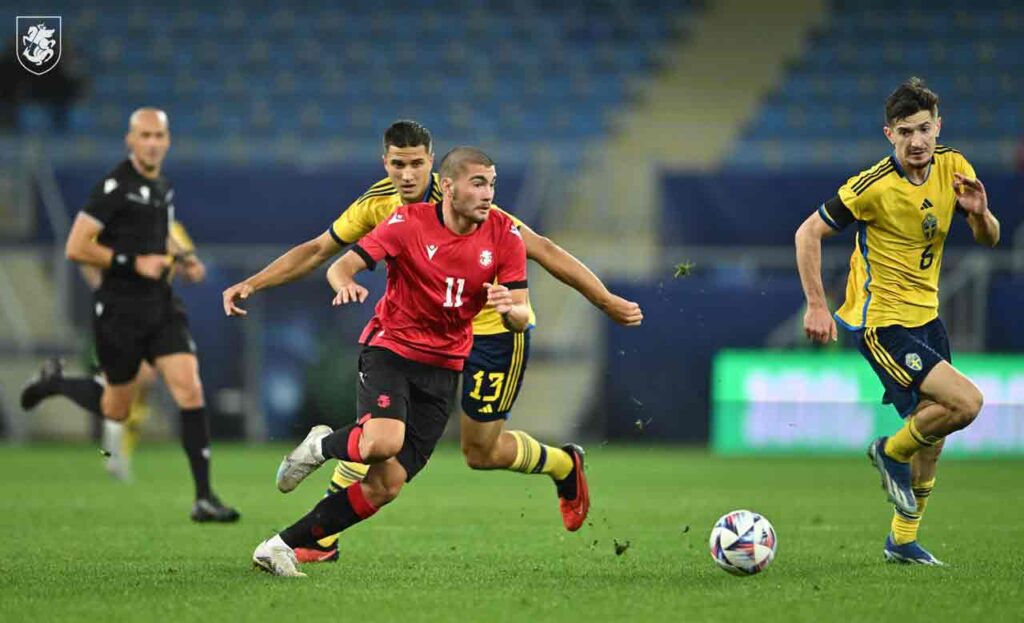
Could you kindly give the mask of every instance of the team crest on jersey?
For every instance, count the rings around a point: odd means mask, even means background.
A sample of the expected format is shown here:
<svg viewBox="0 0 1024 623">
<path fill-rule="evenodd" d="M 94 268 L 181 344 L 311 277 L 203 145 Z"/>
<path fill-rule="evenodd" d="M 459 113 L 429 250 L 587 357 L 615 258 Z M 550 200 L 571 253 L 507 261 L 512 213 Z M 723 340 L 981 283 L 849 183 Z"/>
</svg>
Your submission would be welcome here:
<svg viewBox="0 0 1024 623">
<path fill-rule="evenodd" d="M 922 228 L 923 234 L 926 240 L 932 240 L 937 232 L 938 225 L 938 221 L 934 214 L 927 213 L 922 222 Z"/>
<path fill-rule="evenodd" d="M 22 67 L 31 73 L 40 76 L 46 73 L 55 67 L 59 61 L 61 56 L 62 41 L 61 16 L 16 16 L 17 43 L 16 50 L 18 60 Z"/>
<path fill-rule="evenodd" d="M 493 253 L 489 250 L 485 250 L 481 252 L 479 260 L 480 266 L 486 267 L 490 265 L 493 261 Z"/>
<path fill-rule="evenodd" d="M 916 353 L 908 353 L 905 357 L 905 365 L 910 369 L 916 371 L 921 371 L 923 366 L 921 357 Z"/>
</svg>

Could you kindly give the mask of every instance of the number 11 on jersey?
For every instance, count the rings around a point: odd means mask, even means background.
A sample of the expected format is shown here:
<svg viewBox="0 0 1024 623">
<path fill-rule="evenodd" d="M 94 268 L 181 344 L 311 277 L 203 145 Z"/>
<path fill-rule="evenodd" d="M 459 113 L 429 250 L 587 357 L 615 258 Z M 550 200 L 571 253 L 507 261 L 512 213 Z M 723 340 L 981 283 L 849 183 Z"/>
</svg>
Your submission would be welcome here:
<svg viewBox="0 0 1024 623">
<path fill-rule="evenodd" d="M 464 287 L 465 279 L 461 278 L 457 279 L 447 276 L 446 281 L 447 286 L 445 302 L 443 306 L 447 308 L 456 307 L 454 308 L 461 307 L 463 303 L 462 295 Z M 453 300 L 453 288 L 454 290 L 457 284 L 457 290 Z"/>
</svg>

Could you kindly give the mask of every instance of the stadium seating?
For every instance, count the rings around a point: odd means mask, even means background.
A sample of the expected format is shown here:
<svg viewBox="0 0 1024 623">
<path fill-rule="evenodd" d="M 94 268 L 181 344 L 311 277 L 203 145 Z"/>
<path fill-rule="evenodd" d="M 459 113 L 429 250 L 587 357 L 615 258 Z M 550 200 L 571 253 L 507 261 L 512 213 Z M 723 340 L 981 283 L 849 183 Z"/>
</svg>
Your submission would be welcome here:
<svg viewBox="0 0 1024 623">
<path fill-rule="evenodd" d="M 874 1 L 833 0 L 829 21 L 810 40 L 804 55 L 795 61 L 746 128 L 730 158 L 730 165 L 741 167 L 863 163 L 867 155 L 859 143 L 872 140 L 884 149 L 880 136 L 884 99 L 897 85 L 911 75 L 921 76 L 942 97 L 940 107 L 944 118 L 943 141 L 957 146 L 979 164 L 1002 167 L 1011 166 L 1014 146 L 1024 134 L 1024 8 L 1010 0 L 983 0 L 967 6 L 947 0 L 932 2 L 915 1 L 896 4 Z"/>
<path fill-rule="evenodd" d="M 685 30 L 686 16 L 700 7 L 700 0 L 665 3 L 652 0 L 547 3 L 536 0 L 473 2 L 466 0 L 432 0 L 425 2 L 353 0 L 340 5 L 322 0 L 302 2 L 284 8 L 270 2 L 236 3 L 213 9 L 195 0 L 187 0 L 165 8 L 148 6 L 125 10 L 123 3 L 105 0 L 87 5 L 70 5 L 63 13 L 65 51 L 91 83 L 88 96 L 74 107 L 69 120 L 72 138 L 123 131 L 125 108 L 156 103 L 170 111 L 174 130 L 208 142 L 244 139 L 300 141 L 306 146 L 331 139 L 352 142 L 376 141 L 381 128 L 400 116 L 420 118 L 439 135 L 464 137 L 463 141 L 522 144 L 571 142 L 599 136 L 606 130 L 609 112 L 623 105 L 638 82 L 657 65 L 664 42 Z M 53 131 L 47 111 L 29 104 L 21 108 L 20 129 L 36 133 Z"/>
</svg>

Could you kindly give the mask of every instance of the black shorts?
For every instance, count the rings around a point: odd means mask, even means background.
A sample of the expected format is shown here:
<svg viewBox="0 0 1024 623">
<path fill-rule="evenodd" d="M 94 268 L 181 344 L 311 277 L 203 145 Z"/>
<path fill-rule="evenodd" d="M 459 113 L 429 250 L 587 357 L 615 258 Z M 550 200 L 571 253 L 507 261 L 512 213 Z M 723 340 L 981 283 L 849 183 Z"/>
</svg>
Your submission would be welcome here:
<svg viewBox="0 0 1024 623">
<path fill-rule="evenodd" d="M 467 416 L 476 421 L 485 422 L 508 418 L 519 393 L 529 357 L 530 331 L 520 333 L 509 332 L 491 335 L 474 336 L 473 346 L 462 373 L 462 407 Z"/>
<path fill-rule="evenodd" d="M 368 346 L 363 349 L 359 358 L 359 379 L 357 397 L 357 411 L 359 417 L 398 419 L 406 423 L 405 438 L 401 449 L 396 457 L 407 473 L 407 481 L 412 479 L 427 463 L 445 429 L 458 382 L 458 375 L 456 371 L 420 363 L 404 358 L 385 348 Z"/>
<path fill-rule="evenodd" d="M 122 384 L 132 381 L 137 375 L 141 363 L 144 359 L 150 363 L 162 356 L 179 353 L 196 353 L 196 347 L 188 328 L 188 320 L 182 302 L 170 293 L 161 293 L 157 296 L 131 297 L 99 290 L 94 297 L 94 314 L 93 319 L 95 347 L 100 366 L 110 384 Z"/>
<path fill-rule="evenodd" d="M 923 326 L 911 328 L 896 325 L 884 327 L 870 327 L 856 332 L 859 350 L 869 362 L 884 386 L 883 403 L 894 405 L 901 417 L 906 417 L 914 412 L 918 405 L 920 384 L 932 369 L 942 361 L 952 362 L 948 337 L 942 321 L 937 318 Z"/>
</svg>

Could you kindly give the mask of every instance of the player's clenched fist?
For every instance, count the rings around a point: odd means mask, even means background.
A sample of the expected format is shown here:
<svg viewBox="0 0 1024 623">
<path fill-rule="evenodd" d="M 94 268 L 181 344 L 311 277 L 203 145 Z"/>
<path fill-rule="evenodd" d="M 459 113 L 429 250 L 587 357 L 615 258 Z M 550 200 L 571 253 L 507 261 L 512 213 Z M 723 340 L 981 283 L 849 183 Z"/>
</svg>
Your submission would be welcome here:
<svg viewBox="0 0 1024 623">
<path fill-rule="evenodd" d="M 499 284 L 495 284 L 485 283 L 484 286 L 487 290 L 487 296 L 488 304 L 492 306 L 500 314 L 505 314 L 511 311 L 513 304 L 513 300 L 510 290 L 506 287 Z"/>
<path fill-rule="evenodd" d="M 601 305 L 601 309 L 615 322 L 624 326 L 637 326 L 641 325 L 643 318 L 643 313 L 638 303 L 627 300 L 612 294 L 608 301 Z"/>
<path fill-rule="evenodd" d="M 332 302 L 332 306 L 338 306 L 350 303 L 357 302 L 361 303 L 365 301 L 368 296 L 368 290 L 357 283 L 353 282 L 341 287 L 337 292 Z"/>
<path fill-rule="evenodd" d="M 227 316 L 243 316 L 247 315 L 246 310 L 238 306 L 237 302 L 247 299 L 254 291 L 253 287 L 246 282 L 241 282 L 224 290 L 222 295 L 224 311 Z"/>
<path fill-rule="evenodd" d="M 810 306 L 805 314 L 804 321 L 804 329 L 807 337 L 816 343 L 823 344 L 837 340 L 837 329 L 835 321 L 827 308 L 814 306 Z"/>
</svg>

